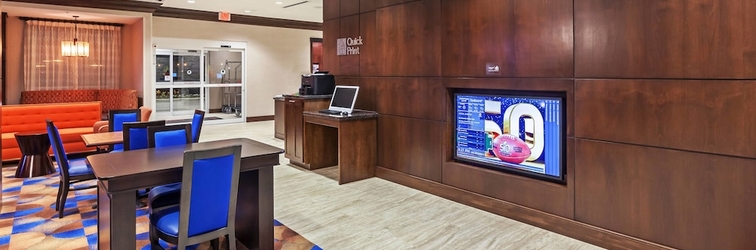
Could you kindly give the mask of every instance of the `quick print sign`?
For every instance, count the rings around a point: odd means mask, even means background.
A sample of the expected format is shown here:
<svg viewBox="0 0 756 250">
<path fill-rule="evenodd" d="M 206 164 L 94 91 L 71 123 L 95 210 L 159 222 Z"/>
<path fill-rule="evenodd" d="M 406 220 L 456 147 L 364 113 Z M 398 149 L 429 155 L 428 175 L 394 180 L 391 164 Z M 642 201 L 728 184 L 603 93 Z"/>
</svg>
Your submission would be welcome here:
<svg viewBox="0 0 756 250">
<path fill-rule="evenodd" d="M 358 46 L 364 45 L 363 44 L 361 36 L 360 36 L 356 38 L 341 38 L 337 39 L 337 54 L 338 56 L 349 55 L 359 55 L 360 53 L 360 49 Z"/>
</svg>

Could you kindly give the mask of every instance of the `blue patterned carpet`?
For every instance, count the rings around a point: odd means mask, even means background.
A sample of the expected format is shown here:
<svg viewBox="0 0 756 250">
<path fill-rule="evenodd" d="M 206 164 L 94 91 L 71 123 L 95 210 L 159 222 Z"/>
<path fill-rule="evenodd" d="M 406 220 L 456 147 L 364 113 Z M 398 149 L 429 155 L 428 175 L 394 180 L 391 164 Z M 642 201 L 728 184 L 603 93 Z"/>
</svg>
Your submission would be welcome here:
<svg viewBox="0 0 756 250">
<path fill-rule="evenodd" d="M 96 209 L 91 209 L 96 203 L 96 189 L 92 189 L 70 192 L 65 205 L 65 216 L 59 220 L 54 207 L 58 186 L 59 178 L 57 173 L 46 176 L 31 178 L 14 178 L 15 167 L 7 167 L 2 169 L 2 210 L 0 210 L 0 249 L 97 249 L 97 218 Z M 275 249 L 290 250 L 316 250 L 320 248 L 276 220 L 274 224 Z M 137 249 L 149 249 L 147 208 L 138 209 L 134 208 L 137 216 Z M 194 247 L 196 249 L 209 249 L 208 243 Z M 93 185 L 93 181 L 80 184 L 84 186 Z"/>
</svg>

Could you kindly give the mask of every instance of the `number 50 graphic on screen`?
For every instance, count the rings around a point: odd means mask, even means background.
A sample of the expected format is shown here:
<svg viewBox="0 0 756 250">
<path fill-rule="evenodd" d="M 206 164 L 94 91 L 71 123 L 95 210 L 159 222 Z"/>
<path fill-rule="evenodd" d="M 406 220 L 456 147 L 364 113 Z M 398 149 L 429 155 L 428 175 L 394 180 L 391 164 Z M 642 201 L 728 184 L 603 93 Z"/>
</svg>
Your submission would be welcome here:
<svg viewBox="0 0 756 250">
<path fill-rule="evenodd" d="M 543 152 L 544 148 L 544 119 L 541 113 L 537 107 L 528 103 L 519 103 L 508 107 L 505 112 L 503 118 L 503 133 L 519 136 L 521 131 L 520 124 L 520 119 L 522 118 L 524 122 L 524 140 L 531 150 L 531 155 L 525 161 L 533 161 L 539 158 Z"/>
</svg>

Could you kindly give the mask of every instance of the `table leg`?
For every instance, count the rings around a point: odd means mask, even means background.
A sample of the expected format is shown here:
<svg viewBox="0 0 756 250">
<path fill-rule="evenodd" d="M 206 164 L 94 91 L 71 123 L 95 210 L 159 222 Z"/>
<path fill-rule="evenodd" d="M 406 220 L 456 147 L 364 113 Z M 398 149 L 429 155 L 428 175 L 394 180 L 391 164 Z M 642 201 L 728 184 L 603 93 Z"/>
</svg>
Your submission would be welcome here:
<svg viewBox="0 0 756 250">
<path fill-rule="evenodd" d="M 261 250 L 273 249 L 274 242 L 273 229 L 273 171 L 272 167 L 266 167 L 256 171 L 248 171 L 240 173 L 239 190 L 237 203 L 236 230 L 236 238 L 249 249 L 263 249 Z"/>
<path fill-rule="evenodd" d="M 104 187 L 102 182 L 98 181 L 98 249 L 136 249 L 136 218 L 135 205 L 136 199 L 133 191 L 123 192 L 108 194 Z"/>
</svg>

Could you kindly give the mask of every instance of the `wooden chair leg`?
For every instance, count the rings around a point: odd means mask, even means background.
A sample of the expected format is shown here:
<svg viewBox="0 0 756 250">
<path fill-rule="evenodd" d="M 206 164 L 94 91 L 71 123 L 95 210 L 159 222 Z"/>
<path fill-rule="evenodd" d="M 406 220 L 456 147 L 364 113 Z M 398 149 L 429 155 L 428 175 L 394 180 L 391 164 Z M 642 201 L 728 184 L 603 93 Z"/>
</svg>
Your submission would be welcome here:
<svg viewBox="0 0 756 250">
<path fill-rule="evenodd" d="M 65 210 L 65 208 L 67 196 L 69 189 L 69 185 L 63 185 L 61 196 L 61 200 L 59 204 L 59 211 L 58 209 L 59 214 L 59 218 L 62 218 Z"/>
</svg>

